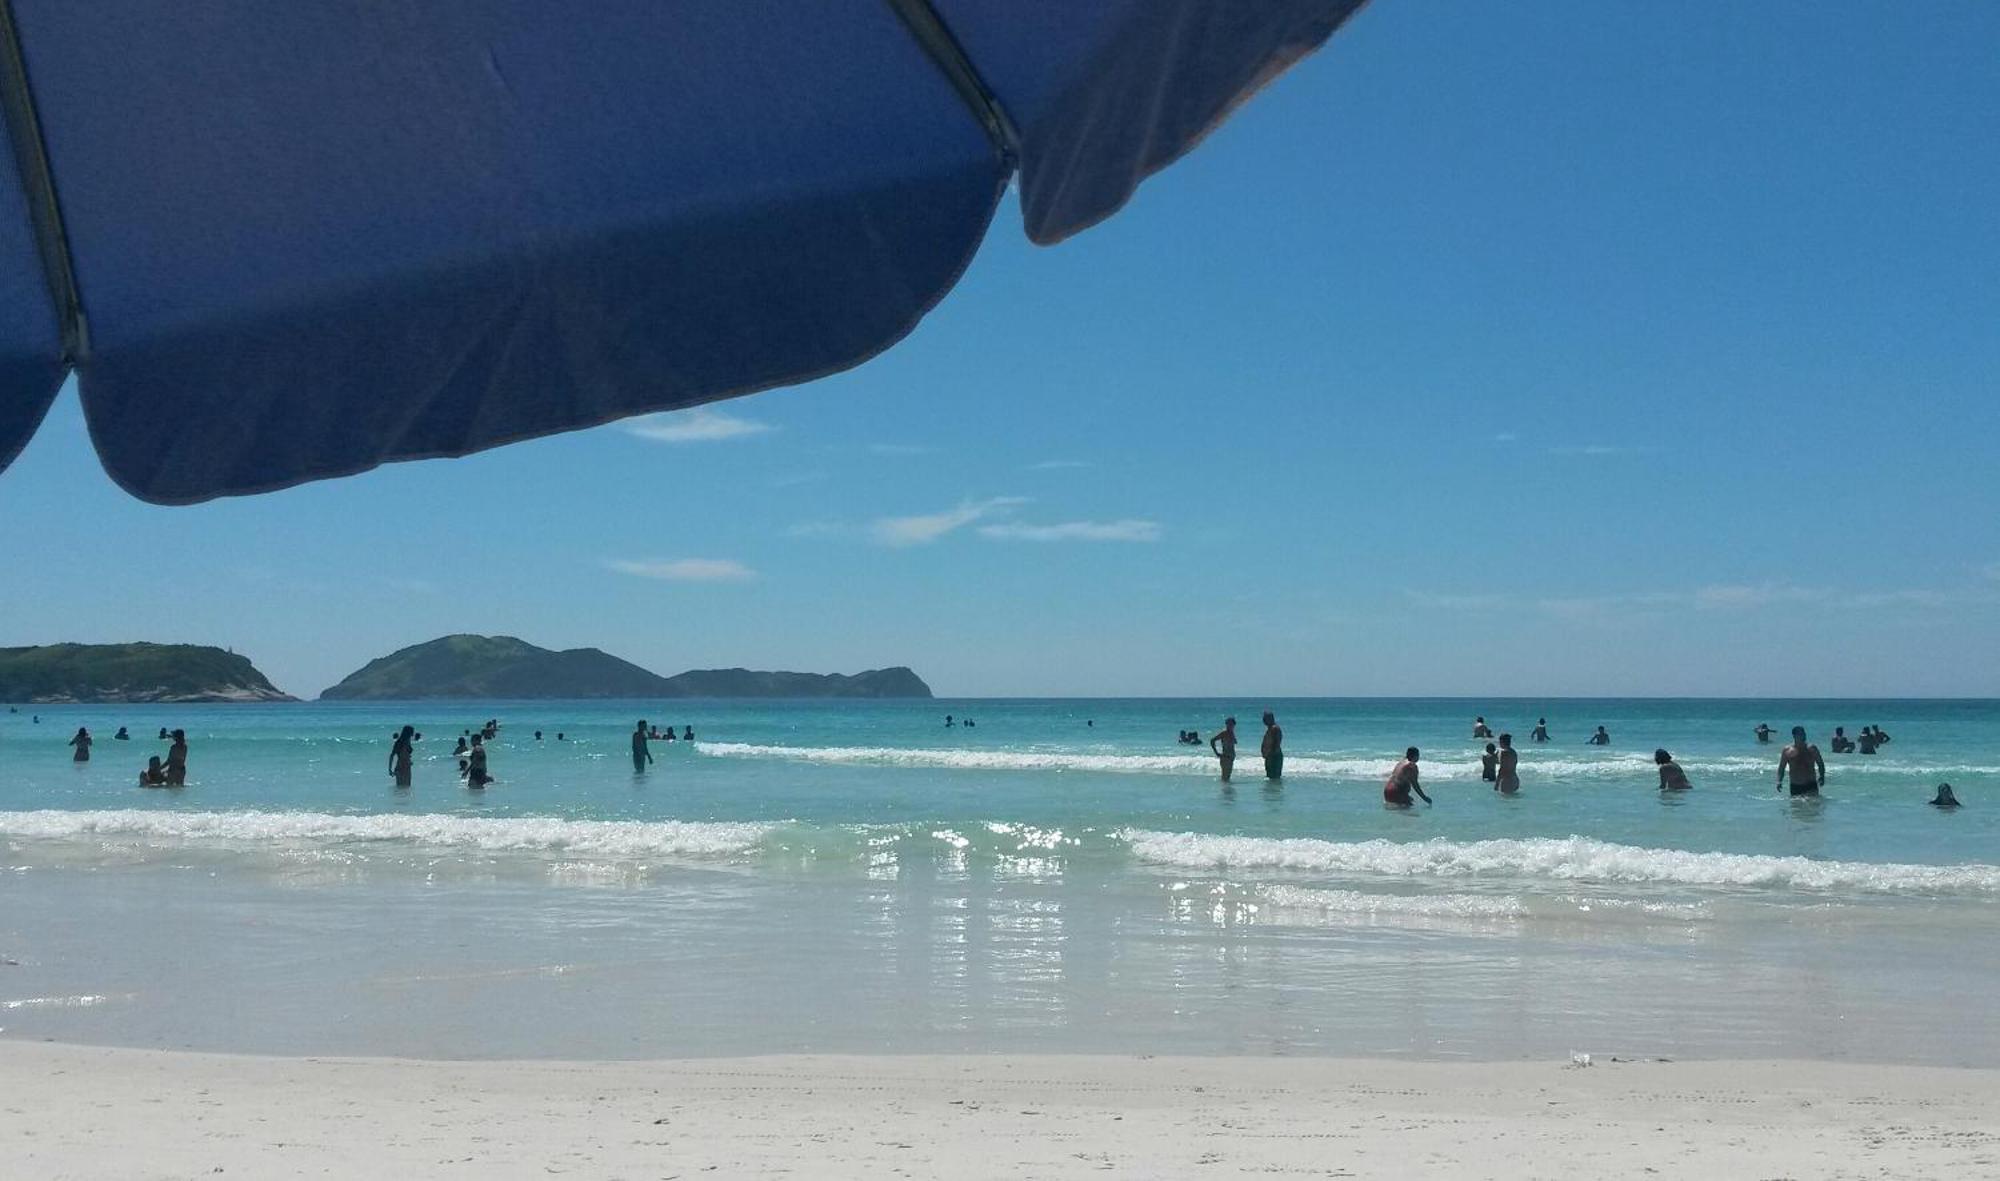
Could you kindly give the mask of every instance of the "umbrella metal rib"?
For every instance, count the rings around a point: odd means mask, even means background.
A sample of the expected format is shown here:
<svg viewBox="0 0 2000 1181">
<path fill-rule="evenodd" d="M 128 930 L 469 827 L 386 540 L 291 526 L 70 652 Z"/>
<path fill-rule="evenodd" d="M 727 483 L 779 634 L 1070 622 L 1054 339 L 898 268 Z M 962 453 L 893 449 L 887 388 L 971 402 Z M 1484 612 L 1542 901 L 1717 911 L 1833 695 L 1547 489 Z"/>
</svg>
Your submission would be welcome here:
<svg viewBox="0 0 2000 1181">
<path fill-rule="evenodd" d="M 8 127 L 46 279 L 60 322 L 64 365 L 70 368 L 82 362 L 88 354 L 88 334 L 60 207 L 27 74 L 26 65 L 10 0 L 0 0 L 0 110 Z"/>
<path fill-rule="evenodd" d="M 1007 113 L 965 53 L 963 47 L 928 0 L 887 0 L 888 4 L 909 30 L 920 47 L 946 77 L 984 129 L 999 155 L 1004 167 L 1011 171 L 1019 165 L 1019 134 Z"/>
</svg>

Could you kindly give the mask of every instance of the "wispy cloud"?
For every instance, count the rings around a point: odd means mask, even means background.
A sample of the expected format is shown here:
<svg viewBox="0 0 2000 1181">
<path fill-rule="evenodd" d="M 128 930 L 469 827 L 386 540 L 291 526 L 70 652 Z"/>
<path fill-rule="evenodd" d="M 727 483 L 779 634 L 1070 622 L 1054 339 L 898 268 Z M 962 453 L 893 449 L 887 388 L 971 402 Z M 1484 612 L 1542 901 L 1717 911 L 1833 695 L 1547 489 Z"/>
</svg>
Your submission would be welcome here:
<svg viewBox="0 0 2000 1181">
<path fill-rule="evenodd" d="M 937 449 L 926 445 L 886 442 L 870 443 L 868 449 L 873 454 L 885 456 L 916 456 L 932 454 Z"/>
<path fill-rule="evenodd" d="M 1712 584 L 1698 587 L 1610 593 L 1531 596 L 1499 593 L 1460 594 L 1410 590 L 1404 596 L 1417 606 L 1450 611 L 1534 611 L 1561 619 L 1584 620 L 1669 611 L 1750 612 L 1774 608 L 1813 607 L 1846 610 L 1930 610 L 2000 601 L 2000 596 L 1982 587 L 1955 589 L 1909 588 L 1863 591 L 1782 583 Z"/>
<path fill-rule="evenodd" d="M 771 481 L 770 486 L 775 489 L 782 489 L 820 482 L 827 478 L 826 472 L 815 472 L 796 473 L 775 478 Z"/>
<path fill-rule="evenodd" d="M 1482 611 L 1493 610 L 1508 606 L 1510 601 L 1507 597 L 1496 594 L 1474 594 L 1444 593 L 1419 590 L 1409 590 L 1405 592 L 1406 598 L 1417 606 L 1450 611 Z"/>
<path fill-rule="evenodd" d="M 1519 436 L 1514 432 L 1509 431 L 1497 433 L 1494 437 L 1494 442 L 1506 443 L 1513 442 L 1517 440 Z"/>
<path fill-rule="evenodd" d="M 1692 606 L 1703 609 L 1743 610 L 1782 604 L 1794 604 L 1824 601 L 1834 597 L 1835 592 L 1825 588 L 1769 583 L 1750 585 L 1711 585 L 1698 588 L 1692 593 Z"/>
<path fill-rule="evenodd" d="M 1546 453 L 1555 456 L 1594 457 L 1604 457 L 1641 454 L 1648 450 L 1647 448 L 1604 444 L 1550 446 Z"/>
<path fill-rule="evenodd" d="M 1028 470 L 1043 471 L 1087 469 L 1096 466 L 1088 461 L 1061 459 L 1053 459 L 1035 463 L 1028 466 Z"/>
<path fill-rule="evenodd" d="M 681 559 L 609 560 L 604 564 L 611 570 L 629 575 L 663 581 L 696 582 L 740 582 L 755 578 L 755 572 L 737 560 L 704 558 L 679 558 Z"/>
<path fill-rule="evenodd" d="M 1159 540 L 1162 530 L 1158 522 L 1138 518 L 1103 522 L 1079 521 L 1042 525 L 1008 522 L 981 526 L 978 531 L 984 537 L 996 540 L 1042 542 L 1080 541 L 1095 542 L 1153 542 Z"/>
<path fill-rule="evenodd" d="M 870 535 L 880 544 L 896 547 L 906 547 L 931 543 L 956 530 L 1006 512 L 1028 502 L 1024 497 L 998 497 L 978 501 L 966 500 L 951 509 L 936 513 L 882 518 L 870 523 Z"/>
<path fill-rule="evenodd" d="M 641 416 L 624 424 L 625 431 L 637 437 L 659 442 L 676 443 L 719 441 L 767 433 L 777 428 L 765 422 L 741 417 L 707 407 L 700 407 L 691 410 Z"/>
</svg>

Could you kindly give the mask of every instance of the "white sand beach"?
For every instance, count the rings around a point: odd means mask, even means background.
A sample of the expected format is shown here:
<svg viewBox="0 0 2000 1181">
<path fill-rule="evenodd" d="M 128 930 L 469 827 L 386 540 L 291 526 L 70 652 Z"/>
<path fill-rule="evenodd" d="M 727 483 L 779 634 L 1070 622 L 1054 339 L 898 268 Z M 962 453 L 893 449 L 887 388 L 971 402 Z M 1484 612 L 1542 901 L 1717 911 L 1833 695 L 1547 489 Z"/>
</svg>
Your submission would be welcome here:
<svg viewBox="0 0 2000 1181">
<path fill-rule="evenodd" d="M 1045 1056 L 785 1057 L 582 1063 L 247 1057 L 16 1042 L 0 1044 L 0 1139 L 8 1178 L 377 1177 L 417 1178 L 1022 1177 L 1135 1176 L 1893 1178 L 2000 1176 L 2000 1072 L 1811 1062 L 1531 1062 L 1464 1064 L 1376 1060 Z"/>
</svg>

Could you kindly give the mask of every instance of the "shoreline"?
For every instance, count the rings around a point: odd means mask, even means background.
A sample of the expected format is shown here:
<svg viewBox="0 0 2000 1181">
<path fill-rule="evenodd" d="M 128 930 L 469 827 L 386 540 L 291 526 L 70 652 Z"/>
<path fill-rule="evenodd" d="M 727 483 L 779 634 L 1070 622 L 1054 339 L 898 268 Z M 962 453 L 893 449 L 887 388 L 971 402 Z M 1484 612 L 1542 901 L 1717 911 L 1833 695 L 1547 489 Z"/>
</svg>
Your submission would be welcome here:
<svg viewBox="0 0 2000 1181">
<path fill-rule="evenodd" d="M 0 1040 L 0 1126 L 12 1176 L 291 1176 L 504 1177 L 885 1176 L 1218 1176 L 1248 1173 L 1523 1178 L 1555 1175 L 1814 1176 L 1971 1175 L 2000 1168 L 2000 1070 L 1776 1060 L 1440 1063 L 1385 1059 L 1016 1055 L 785 1056 L 584 1062 L 244 1056 Z"/>
</svg>

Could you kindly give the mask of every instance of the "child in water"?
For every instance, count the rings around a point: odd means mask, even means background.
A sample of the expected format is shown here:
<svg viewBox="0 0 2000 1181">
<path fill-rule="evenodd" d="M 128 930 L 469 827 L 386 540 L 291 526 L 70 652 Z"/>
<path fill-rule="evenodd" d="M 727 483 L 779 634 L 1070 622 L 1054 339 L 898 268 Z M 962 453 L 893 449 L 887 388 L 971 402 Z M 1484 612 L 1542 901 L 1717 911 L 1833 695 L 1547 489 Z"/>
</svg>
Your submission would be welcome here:
<svg viewBox="0 0 2000 1181">
<path fill-rule="evenodd" d="M 1485 753 L 1481 756 L 1482 780 L 1488 782 L 1497 782 L 1497 775 L 1498 755 L 1496 746 L 1490 742 L 1485 745 Z"/>
<path fill-rule="evenodd" d="M 139 786 L 146 787 L 166 787 L 166 776 L 162 765 L 160 756 L 149 756 L 147 767 L 139 773 Z"/>
</svg>

